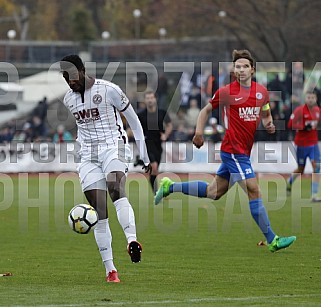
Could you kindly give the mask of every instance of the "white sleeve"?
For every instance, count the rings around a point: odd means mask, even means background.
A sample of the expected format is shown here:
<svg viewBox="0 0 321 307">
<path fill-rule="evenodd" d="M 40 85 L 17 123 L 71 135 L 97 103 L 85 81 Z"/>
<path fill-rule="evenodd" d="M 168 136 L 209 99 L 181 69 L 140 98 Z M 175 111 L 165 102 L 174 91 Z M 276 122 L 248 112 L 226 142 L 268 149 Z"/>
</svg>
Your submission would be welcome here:
<svg viewBox="0 0 321 307">
<path fill-rule="evenodd" d="M 120 88 L 120 87 L 114 84 L 108 88 L 108 96 L 111 101 L 111 104 L 117 108 L 115 109 L 117 109 L 122 112 L 126 108 L 129 103 L 129 100 L 125 94 Z"/>
<path fill-rule="evenodd" d="M 129 104 L 127 108 L 122 112 L 126 119 L 132 131 L 138 148 L 140 153 L 140 157 L 143 161 L 145 165 L 148 165 L 150 162 L 147 151 L 143 129 L 139 120 L 139 119 L 132 106 Z"/>
</svg>

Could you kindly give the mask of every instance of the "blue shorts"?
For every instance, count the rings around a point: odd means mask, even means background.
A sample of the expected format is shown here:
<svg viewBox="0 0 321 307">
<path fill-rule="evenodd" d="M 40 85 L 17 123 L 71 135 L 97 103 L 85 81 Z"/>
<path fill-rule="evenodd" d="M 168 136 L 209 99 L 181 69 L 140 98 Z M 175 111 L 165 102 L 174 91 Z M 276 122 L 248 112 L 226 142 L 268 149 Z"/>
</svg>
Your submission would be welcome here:
<svg viewBox="0 0 321 307">
<path fill-rule="evenodd" d="M 312 161 L 321 162 L 320 159 L 320 153 L 318 144 L 315 145 L 302 147 L 298 146 L 297 149 L 297 162 L 299 166 L 305 166 L 307 158 L 308 158 Z"/>
<path fill-rule="evenodd" d="M 230 182 L 230 185 L 232 185 L 236 182 L 247 179 L 254 178 L 256 177 L 251 164 L 249 156 L 242 154 L 233 154 L 221 151 L 221 154 L 220 154 L 222 162 L 217 172 L 217 175 L 224 178 Z"/>
</svg>

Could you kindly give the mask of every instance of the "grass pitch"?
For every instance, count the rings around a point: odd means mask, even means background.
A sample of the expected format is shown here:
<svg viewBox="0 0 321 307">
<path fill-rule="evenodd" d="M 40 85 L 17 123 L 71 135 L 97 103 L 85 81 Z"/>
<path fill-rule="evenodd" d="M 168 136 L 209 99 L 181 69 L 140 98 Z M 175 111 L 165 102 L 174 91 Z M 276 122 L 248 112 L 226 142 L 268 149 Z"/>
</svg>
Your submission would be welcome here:
<svg viewBox="0 0 321 307">
<path fill-rule="evenodd" d="M 132 264 L 126 250 L 126 240 L 118 223 L 113 205 L 109 204 L 110 221 L 113 237 L 114 260 L 121 279 L 121 284 L 106 284 L 105 273 L 93 235 L 79 235 L 71 231 L 67 224 L 67 214 L 74 204 L 84 202 L 77 177 L 70 174 L 62 174 L 55 176 L 44 174 L 30 176 L 22 174 L 17 176 L 1 175 L 0 180 L 0 230 L 1 236 L 0 273 L 12 272 L 12 277 L 0 277 L 0 306 L 182 306 L 190 305 L 211 306 L 254 306 L 289 305 L 321 306 L 321 253 L 320 246 L 321 224 L 321 204 L 312 204 L 309 199 L 310 182 L 308 178 L 295 182 L 292 196 L 287 197 L 285 193 L 285 180 L 279 176 L 261 179 L 260 184 L 273 229 L 278 235 L 297 235 L 297 241 L 289 248 L 273 254 L 264 246 L 260 247 L 256 245 L 263 237 L 249 214 L 247 197 L 236 186 L 223 198 L 217 202 L 190 197 L 180 194 L 172 195 L 157 207 L 153 205 L 152 191 L 143 175 L 130 176 L 127 184 L 129 198 L 135 210 L 139 239 L 143 245 L 142 263 Z"/>
</svg>

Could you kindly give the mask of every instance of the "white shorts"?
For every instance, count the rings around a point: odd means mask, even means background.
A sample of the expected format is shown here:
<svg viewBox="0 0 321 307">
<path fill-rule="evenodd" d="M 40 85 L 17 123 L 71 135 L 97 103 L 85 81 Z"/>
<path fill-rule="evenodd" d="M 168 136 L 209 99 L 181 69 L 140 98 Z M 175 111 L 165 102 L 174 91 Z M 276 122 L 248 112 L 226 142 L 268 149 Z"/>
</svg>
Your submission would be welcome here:
<svg viewBox="0 0 321 307">
<path fill-rule="evenodd" d="M 84 191 L 95 189 L 107 190 L 107 185 L 106 180 L 107 176 L 110 172 L 117 171 L 123 172 L 127 176 L 128 170 L 129 162 L 131 158 L 131 153 L 130 146 L 125 144 L 123 148 L 108 148 L 104 145 L 99 145 L 99 148 L 93 152 L 90 148 L 82 147 L 79 153 L 80 155 L 81 161 L 77 169 L 79 176 L 82 189 Z"/>
</svg>

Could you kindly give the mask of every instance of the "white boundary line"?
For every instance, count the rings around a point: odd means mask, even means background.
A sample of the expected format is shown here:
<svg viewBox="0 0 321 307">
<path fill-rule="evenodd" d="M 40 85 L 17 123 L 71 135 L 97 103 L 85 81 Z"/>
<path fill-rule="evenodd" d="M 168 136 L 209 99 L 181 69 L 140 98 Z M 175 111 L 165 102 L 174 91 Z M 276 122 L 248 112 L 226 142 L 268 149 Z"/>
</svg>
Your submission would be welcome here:
<svg viewBox="0 0 321 307">
<path fill-rule="evenodd" d="M 96 306 L 117 306 L 140 305 L 156 305 L 193 303 L 212 302 L 248 302 L 266 300 L 276 299 L 277 300 L 287 298 L 300 298 L 317 297 L 321 297 L 321 293 L 319 294 L 312 294 L 292 295 L 288 294 L 280 295 L 264 296 L 242 297 L 216 297 L 200 298 L 196 298 L 177 300 L 171 300 L 149 301 L 120 301 L 116 302 L 110 301 L 102 301 L 92 302 Z M 75 307 L 88 306 L 88 302 L 83 304 L 60 304 L 38 305 L 12 305 L 15 307 L 25 307 L 29 306 L 48 307 Z"/>
</svg>

